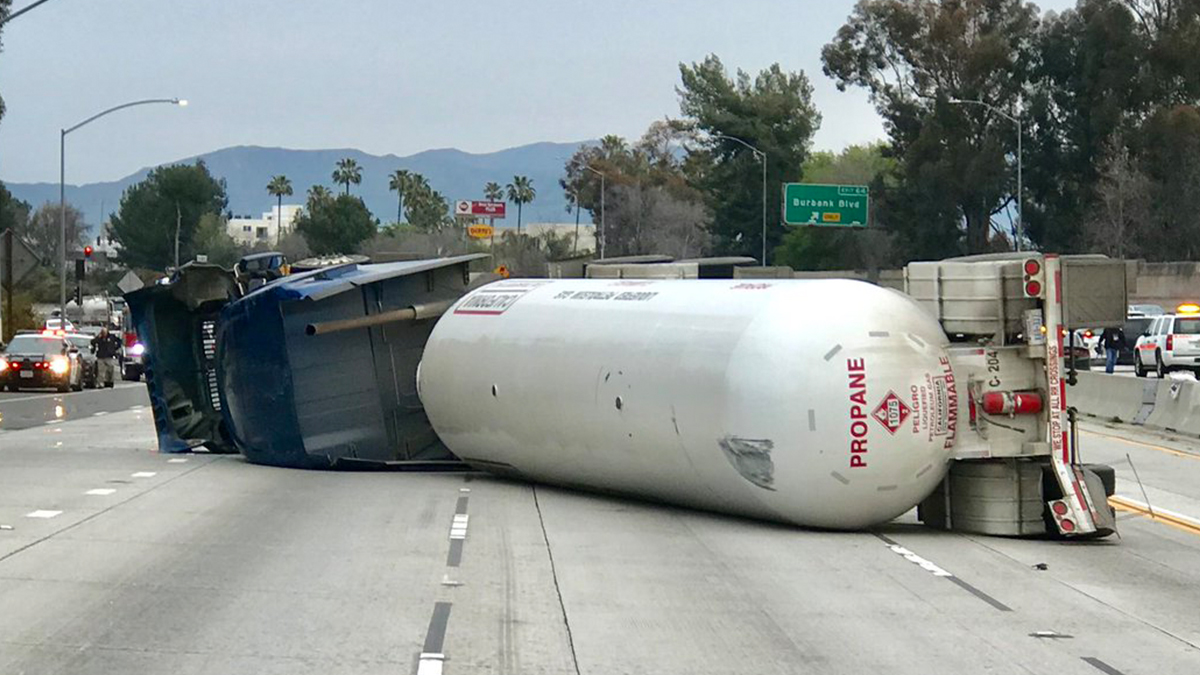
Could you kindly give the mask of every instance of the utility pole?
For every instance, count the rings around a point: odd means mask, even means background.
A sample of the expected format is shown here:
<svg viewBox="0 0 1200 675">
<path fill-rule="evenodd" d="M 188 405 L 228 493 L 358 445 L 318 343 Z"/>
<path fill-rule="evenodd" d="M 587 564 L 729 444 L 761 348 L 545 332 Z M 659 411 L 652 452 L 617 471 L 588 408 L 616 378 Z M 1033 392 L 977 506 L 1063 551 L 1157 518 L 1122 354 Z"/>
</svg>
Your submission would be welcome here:
<svg viewBox="0 0 1200 675">
<path fill-rule="evenodd" d="M 4 241 L 4 258 L 0 272 L 0 281 L 2 281 L 4 301 L 3 306 L 3 312 L 0 316 L 0 342 L 4 342 L 4 326 L 8 325 L 10 330 L 14 330 L 13 315 L 13 289 L 15 282 L 13 253 L 14 239 L 12 229 L 8 229 L 3 233 Z"/>
<path fill-rule="evenodd" d="M 180 247 L 181 212 L 179 203 L 176 199 L 177 221 L 177 225 L 175 233 L 174 246 L 174 266 L 177 271 L 179 267 Z"/>
</svg>

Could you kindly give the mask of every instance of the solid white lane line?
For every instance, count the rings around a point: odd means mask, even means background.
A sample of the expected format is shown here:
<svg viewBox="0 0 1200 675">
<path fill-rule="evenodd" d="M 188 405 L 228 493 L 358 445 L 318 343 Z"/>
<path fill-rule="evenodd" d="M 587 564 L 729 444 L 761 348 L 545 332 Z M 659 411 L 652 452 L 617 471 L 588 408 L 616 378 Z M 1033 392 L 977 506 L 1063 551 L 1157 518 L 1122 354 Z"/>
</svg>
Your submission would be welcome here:
<svg viewBox="0 0 1200 675">
<path fill-rule="evenodd" d="M 109 414 L 107 411 L 100 411 L 93 413 L 93 416 L 103 416 Z"/>
<path fill-rule="evenodd" d="M 142 472 L 136 472 L 130 475 L 135 478 L 148 478 L 156 476 L 156 472 L 140 471 Z"/>
<path fill-rule="evenodd" d="M 86 495 L 103 496 L 114 494 L 116 491 L 115 489 L 103 488 L 98 488 L 96 489 L 92 489 L 85 492 Z"/>
<path fill-rule="evenodd" d="M 26 514 L 26 518 L 39 518 L 46 519 L 53 518 L 63 513 L 61 510 L 37 510 Z"/>
<path fill-rule="evenodd" d="M 184 463 L 188 462 L 188 458 L 172 458 L 167 460 L 168 463 Z"/>
</svg>

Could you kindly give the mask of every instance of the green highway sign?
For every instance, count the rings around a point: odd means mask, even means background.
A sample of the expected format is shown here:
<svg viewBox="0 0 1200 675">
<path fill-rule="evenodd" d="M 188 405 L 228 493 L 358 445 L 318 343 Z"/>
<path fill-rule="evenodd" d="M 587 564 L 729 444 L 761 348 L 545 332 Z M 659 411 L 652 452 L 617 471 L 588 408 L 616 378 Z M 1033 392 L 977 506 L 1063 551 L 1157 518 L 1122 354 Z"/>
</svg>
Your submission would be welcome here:
<svg viewBox="0 0 1200 675">
<path fill-rule="evenodd" d="M 788 183 L 784 185 L 784 198 L 783 221 L 789 225 L 804 225 L 842 227 L 857 226 L 864 227 L 868 225 L 869 190 L 867 186 L 847 185 L 831 185 Z"/>
</svg>

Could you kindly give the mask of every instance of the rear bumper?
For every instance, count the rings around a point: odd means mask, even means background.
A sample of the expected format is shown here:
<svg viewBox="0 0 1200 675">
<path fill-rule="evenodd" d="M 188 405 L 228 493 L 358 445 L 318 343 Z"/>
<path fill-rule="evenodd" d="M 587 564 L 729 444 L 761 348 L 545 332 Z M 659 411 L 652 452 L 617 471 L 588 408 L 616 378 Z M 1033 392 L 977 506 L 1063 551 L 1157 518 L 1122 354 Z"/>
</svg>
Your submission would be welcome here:
<svg viewBox="0 0 1200 675">
<path fill-rule="evenodd" d="M 26 388 L 46 388 L 63 386 L 70 383 L 70 372 L 59 375 L 47 370 L 38 369 L 33 371 L 16 371 L 8 370 L 0 376 L 0 385 L 9 386 L 14 385 Z M 33 372 L 32 377 L 21 377 L 20 372 Z"/>
</svg>

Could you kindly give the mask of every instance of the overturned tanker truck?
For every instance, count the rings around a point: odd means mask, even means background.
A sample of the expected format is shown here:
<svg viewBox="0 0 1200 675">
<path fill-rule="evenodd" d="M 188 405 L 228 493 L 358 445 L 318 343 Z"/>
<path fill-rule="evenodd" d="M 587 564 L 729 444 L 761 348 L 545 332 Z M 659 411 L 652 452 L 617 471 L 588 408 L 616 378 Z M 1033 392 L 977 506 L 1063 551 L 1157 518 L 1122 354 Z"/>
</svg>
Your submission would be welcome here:
<svg viewBox="0 0 1200 675">
<path fill-rule="evenodd" d="M 469 289 L 466 257 L 401 264 L 409 267 L 350 265 L 284 278 L 238 298 L 144 303 L 173 309 L 138 310 L 139 298 L 130 296 L 136 320 L 151 329 L 149 378 L 163 451 L 200 445 L 242 452 L 252 461 L 285 466 L 328 467 L 368 462 L 450 467 L 459 462 L 497 474 L 814 527 L 852 530 L 879 524 L 918 507 L 920 519 L 935 527 L 998 535 L 1104 536 L 1116 528 L 1106 497 L 1115 490 L 1110 467 L 1081 464 L 1066 392 L 1073 373 L 1063 366 L 1073 327 L 1121 325 L 1126 307 L 1124 264 L 1107 258 L 1022 255 L 965 258 L 908 265 L 905 294 L 855 280 L 793 280 L 511 279 Z M 202 367 L 185 368 L 182 354 L 164 382 L 160 342 L 199 335 L 189 348 Z M 172 380 L 184 371 L 196 385 L 182 399 Z M 203 422 L 181 425 L 199 399 Z"/>
<path fill-rule="evenodd" d="M 428 342 L 418 375 L 418 392 L 436 432 L 453 453 L 474 467 L 527 479 L 632 494 L 712 510 L 824 528 L 861 528 L 887 521 L 919 505 L 919 518 L 934 526 L 999 535 L 1103 536 L 1114 531 L 1114 517 L 1106 499 L 1114 487 L 1111 468 L 1078 463 L 1072 413 L 1067 406 L 1063 351 L 1067 326 L 1120 325 L 1126 308 L 1125 265 L 1107 258 L 1016 255 L 909 264 L 905 294 L 854 280 L 508 280 L 487 285 L 468 294 L 440 319 Z"/>
</svg>

